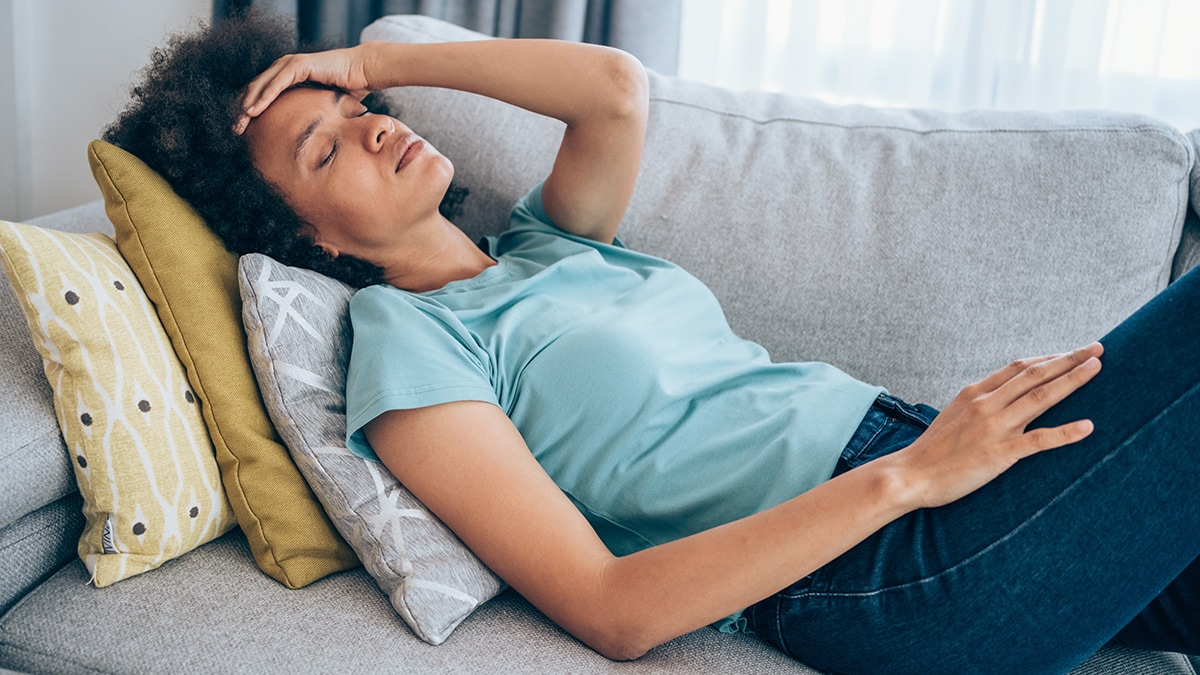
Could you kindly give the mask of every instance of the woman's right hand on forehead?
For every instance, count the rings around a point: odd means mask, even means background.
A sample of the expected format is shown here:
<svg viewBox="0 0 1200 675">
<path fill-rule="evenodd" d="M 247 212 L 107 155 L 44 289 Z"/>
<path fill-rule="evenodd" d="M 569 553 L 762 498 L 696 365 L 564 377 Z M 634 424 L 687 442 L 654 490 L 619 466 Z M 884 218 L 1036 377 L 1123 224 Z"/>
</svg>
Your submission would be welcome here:
<svg viewBox="0 0 1200 675">
<path fill-rule="evenodd" d="M 244 113 L 233 126 L 234 133 L 239 135 L 244 132 L 252 118 L 262 113 L 281 94 L 294 85 L 305 82 L 313 82 L 341 88 L 360 100 L 368 94 L 372 89 L 366 78 L 366 59 L 361 46 L 310 53 L 286 55 L 277 60 L 250 83 L 242 102 Z"/>
</svg>

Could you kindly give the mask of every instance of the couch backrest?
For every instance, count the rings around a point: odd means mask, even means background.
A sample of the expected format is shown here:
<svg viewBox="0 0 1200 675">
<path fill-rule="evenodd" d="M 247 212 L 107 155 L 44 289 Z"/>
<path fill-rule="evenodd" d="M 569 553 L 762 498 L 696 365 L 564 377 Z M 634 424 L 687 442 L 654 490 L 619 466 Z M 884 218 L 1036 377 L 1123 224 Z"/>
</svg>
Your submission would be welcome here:
<svg viewBox="0 0 1200 675">
<path fill-rule="evenodd" d="M 835 106 L 795 96 L 725 90 L 651 74 L 651 115 L 639 184 L 618 235 L 630 246 L 674 260 L 708 283 L 722 301 L 735 331 L 763 343 L 777 360 L 823 360 L 906 398 L 942 405 L 961 387 L 1016 357 L 1065 350 L 1098 338 L 1169 282 L 1186 210 L 1195 149 L 1179 131 L 1146 117 L 1106 112 L 1039 113 L 973 112 L 961 114 Z M 455 162 L 458 179 L 472 190 L 462 224 L 470 233 L 494 232 L 503 227 L 510 204 L 549 172 L 562 127 L 557 122 L 467 94 L 434 89 L 401 89 L 389 93 L 407 123 Z M 363 39 L 426 41 L 480 38 L 477 34 L 421 17 L 388 17 L 365 29 Z"/>
</svg>

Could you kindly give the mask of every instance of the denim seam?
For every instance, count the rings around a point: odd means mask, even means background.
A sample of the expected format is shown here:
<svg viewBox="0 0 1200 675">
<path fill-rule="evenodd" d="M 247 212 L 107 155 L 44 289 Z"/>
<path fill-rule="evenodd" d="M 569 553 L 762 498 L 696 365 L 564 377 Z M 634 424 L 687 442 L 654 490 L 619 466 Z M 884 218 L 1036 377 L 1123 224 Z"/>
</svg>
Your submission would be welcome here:
<svg viewBox="0 0 1200 675">
<path fill-rule="evenodd" d="M 928 423 L 916 414 L 909 410 L 899 405 L 894 409 L 896 413 L 902 416 L 907 420 L 918 424 L 927 427 Z"/>
<path fill-rule="evenodd" d="M 903 417 L 906 420 L 927 428 L 931 425 L 933 419 L 926 419 L 927 415 L 921 411 L 921 404 L 911 404 L 895 397 L 888 396 L 887 400 L 881 401 L 881 405 Z"/>
<path fill-rule="evenodd" d="M 934 575 L 902 584 L 882 588 L 867 592 L 832 592 L 810 591 L 788 598 L 795 599 L 803 597 L 868 597 L 929 583 L 954 572 L 967 565 L 1009 540 L 1053 506 L 1099 469 L 1129 446 L 1146 428 L 1151 426 L 1185 399 L 1200 391 L 1200 383 L 1197 383 L 1178 397 L 1150 420 L 1144 424 L 1099 461 L 1036 512 L 1026 519 L 1018 526 L 977 553 L 950 567 Z"/>
<path fill-rule="evenodd" d="M 788 645 L 787 634 L 784 628 L 784 613 L 780 604 L 777 601 L 774 613 L 776 626 L 775 629 L 778 642 L 787 654 L 793 654 L 794 650 Z"/>
<path fill-rule="evenodd" d="M 864 442 L 860 445 L 857 452 L 853 454 L 852 458 L 846 458 L 847 465 L 853 462 L 857 462 L 889 425 L 893 423 L 892 418 L 885 416 L 882 422 L 872 435 Z M 862 465 L 861 463 L 856 463 L 851 465 L 852 468 Z"/>
</svg>

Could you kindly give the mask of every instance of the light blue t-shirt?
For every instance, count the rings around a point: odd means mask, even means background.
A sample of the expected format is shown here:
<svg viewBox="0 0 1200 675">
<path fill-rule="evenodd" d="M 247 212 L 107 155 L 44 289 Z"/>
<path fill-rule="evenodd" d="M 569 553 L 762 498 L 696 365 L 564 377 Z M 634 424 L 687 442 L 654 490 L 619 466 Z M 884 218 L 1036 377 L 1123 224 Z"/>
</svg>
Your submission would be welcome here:
<svg viewBox="0 0 1200 675">
<path fill-rule="evenodd" d="M 387 410 L 418 408 L 462 399 L 495 403 L 510 417 L 540 464 L 585 516 L 614 555 L 623 555 L 699 532 L 775 506 L 829 479 L 840 453 L 881 391 L 823 363 L 772 363 L 762 346 L 735 336 L 710 289 L 679 267 L 656 257 L 570 235 L 554 227 L 542 208 L 540 186 L 514 206 L 508 231 L 485 242 L 498 263 L 470 279 L 452 282 L 434 292 L 412 293 L 381 284 L 358 291 L 349 304 L 354 336 L 346 393 L 349 448 L 359 456 L 375 458 L 360 429 Z"/>
</svg>

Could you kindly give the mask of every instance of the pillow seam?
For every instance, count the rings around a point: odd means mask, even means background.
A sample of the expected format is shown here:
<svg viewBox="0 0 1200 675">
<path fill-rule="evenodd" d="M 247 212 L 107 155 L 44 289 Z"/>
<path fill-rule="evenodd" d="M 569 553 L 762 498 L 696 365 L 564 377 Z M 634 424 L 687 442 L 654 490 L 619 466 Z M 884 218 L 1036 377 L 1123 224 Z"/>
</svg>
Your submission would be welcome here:
<svg viewBox="0 0 1200 675">
<path fill-rule="evenodd" d="M 891 124 L 849 124 L 787 116 L 757 117 L 744 113 L 720 109 L 692 102 L 668 98 L 660 94 L 649 97 L 650 102 L 689 108 L 721 116 L 737 118 L 760 125 L 776 123 L 795 123 L 849 130 L 884 130 L 906 132 L 919 135 L 928 135 L 944 133 L 985 134 L 997 133 L 1004 134 L 1080 133 L 1087 132 L 1107 133 L 1154 134 L 1179 145 L 1179 141 L 1160 127 L 1145 123 L 1130 125 L 1085 126 L 1022 128 L 1003 127 L 980 129 L 958 129 L 945 127 L 928 129 L 921 129 Z"/>
</svg>

